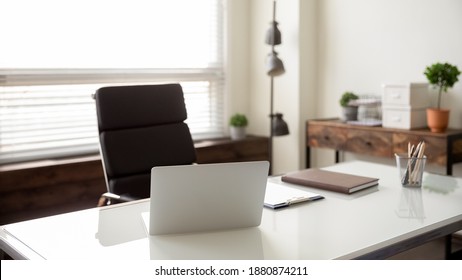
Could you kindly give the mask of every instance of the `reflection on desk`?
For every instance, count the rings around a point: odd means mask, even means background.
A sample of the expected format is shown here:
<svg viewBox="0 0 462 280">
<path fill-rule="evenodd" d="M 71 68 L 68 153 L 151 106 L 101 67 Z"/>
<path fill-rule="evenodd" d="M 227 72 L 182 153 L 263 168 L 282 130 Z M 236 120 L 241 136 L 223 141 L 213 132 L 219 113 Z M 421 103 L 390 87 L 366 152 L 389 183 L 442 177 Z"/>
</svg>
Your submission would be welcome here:
<svg viewBox="0 0 462 280">
<path fill-rule="evenodd" d="M 201 233 L 196 232 L 188 234 L 183 233 L 179 234 L 149 235 L 149 212 L 143 212 L 140 217 L 143 223 L 145 234 L 149 240 L 151 259 L 197 259 L 201 260 L 216 259 L 249 259 L 257 260 L 263 258 L 263 252 L 260 229 L 255 227 L 231 230 L 224 230 Z"/>
<path fill-rule="evenodd" d="M 248 228 L 246 229 L 241 229 L 203 233 L 153 236 L 149 236 L 150 252 L 151 259 L 192 259 L 225 259 L 234 260 L 241 259 L 258 260 L 264 258 L 260 228 Z"/>
<path fill-rule="evenodd" d="M 422 187 L 426 190 L 442 194 L 448 194 L 455 191 L 459 188 L 460 188 L 460 181 L 457 180 L 453 177 L 448 176 L 444 177 L 434 176 L 426 176 L 423 181 L 423 185 Z"/>
<path fill-rule="evenodd" d="M 109 211 L 101 210 L 103 211 L 98 211 L 99 215 L 98 220 L 98 230 L 95 236 L 99 241 L 102 246 L 114 246 L 120 244 L 129 242 L 141 239 L 146 238 L 146 233 L 142 231 L 138 230 L 132 230 L 137 228 L 141 225 L 143 226 L 142 220 L 134 218 L 129 219 L 125 219 L 121 218 L 127 213 L 123 207 L 116 207 Z"/>
<path fill-rule="evenodd" d="M 398 217 L 403 218 L 415 219 L 419 219 L 423 222 L 425 216 L 424 205 L 422 197 L 422 188 L 403 187 L 401 191 L 401 195 L 396 213 L 397 213 Z"/>
</svg>

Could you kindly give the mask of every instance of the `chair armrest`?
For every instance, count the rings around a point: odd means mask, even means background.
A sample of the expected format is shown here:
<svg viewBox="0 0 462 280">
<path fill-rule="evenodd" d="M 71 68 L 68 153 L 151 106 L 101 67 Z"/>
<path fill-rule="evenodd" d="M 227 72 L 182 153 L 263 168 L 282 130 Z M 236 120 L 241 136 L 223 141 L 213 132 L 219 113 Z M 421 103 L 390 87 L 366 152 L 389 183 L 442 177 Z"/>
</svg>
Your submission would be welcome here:
<svg viewBox="0 0 462 280">
<path fill-rule="evenodd" d="M 127 195 L 118 195 L 113 193 L 107 192 L 105 193 L 103 193 L 100 198 L 97 205 L 99 207 L 114 204 L 114 203 L 127 202 L 132 201 L 137 199 L 137 198 Z"/>
</svg>

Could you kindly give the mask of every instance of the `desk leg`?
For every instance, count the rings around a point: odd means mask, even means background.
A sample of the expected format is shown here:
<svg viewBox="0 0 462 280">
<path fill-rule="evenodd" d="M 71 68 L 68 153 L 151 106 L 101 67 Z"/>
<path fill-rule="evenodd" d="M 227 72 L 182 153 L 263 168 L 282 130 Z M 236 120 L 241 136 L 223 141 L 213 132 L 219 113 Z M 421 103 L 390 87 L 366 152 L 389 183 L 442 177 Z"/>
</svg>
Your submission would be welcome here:
<svg viewBox="0 0 462 280">
<path fill-rule="evenodd" d="M 310 148 L 308 145 L 306 148 L 306 168 L 310 168 L 311 164 L 310 163 Z"/>
<path fill-rule="evenodd" d="M 446 169 L 446 175 L 451 176 L 452 176 L 452 163 L 448 163 Z"/>
<path fill-rule="evenodd" d="M 449 138 L 448 137 L 446 156 L 447 154 L 446 165 L 446 175 L 452 176 L 453 155 L 453 139 Z"/>
<path fill-rule="evenodd" d="M 0 248 L 0 260 L 12 260 L 12 258 L 2 250 Z"/>
<path fill-rule="evenodd" d="M 445 237 L 445 259 L 447 260 L 452 259 L 452 235 L 450 234 Z"/>
</svg>

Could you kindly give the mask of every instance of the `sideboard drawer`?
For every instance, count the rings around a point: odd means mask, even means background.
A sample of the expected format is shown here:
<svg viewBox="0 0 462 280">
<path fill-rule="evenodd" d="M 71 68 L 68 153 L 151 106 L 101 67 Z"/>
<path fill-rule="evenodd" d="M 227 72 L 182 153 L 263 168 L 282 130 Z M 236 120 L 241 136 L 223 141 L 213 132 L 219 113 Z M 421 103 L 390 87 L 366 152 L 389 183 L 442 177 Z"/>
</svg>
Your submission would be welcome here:
<svg viewBox="0 0 462 280">
<path fill-rule="evenodd" d="M 368 131 L 356 129 L 350 129 L 348 133 L 348 137 L 346 151 L 376 156 L 384 156 L 388 157 L 392 155 L 392 134 L 388 133 Z"/>
<path fill-rule="evenodd" d="M 339 127 L 331 126 L 325 126 L 313 124 L 314 125 L 310 125 L 309 130 L 308 141 L 310 146 L 321 148 L 340 149 L 344 149 L 346 144 L 347 136 L 347 129 Z"/>
<path fill-rule="evenodd" d="M 424 141 L 426 145 L 425 152 L 428 162 L 436 163 L 441 165 L 445 165 L 447 161 L 447 156 L 448 144 L 446 138 L 438 137 L 431 137 L 423 136 L 411 135 L 404 133 L 393 133 L 393 141 L 394 147 L 393 153 L 407 153 L 408 143 L 416 146 L 420 141 Z"/>
</svg>

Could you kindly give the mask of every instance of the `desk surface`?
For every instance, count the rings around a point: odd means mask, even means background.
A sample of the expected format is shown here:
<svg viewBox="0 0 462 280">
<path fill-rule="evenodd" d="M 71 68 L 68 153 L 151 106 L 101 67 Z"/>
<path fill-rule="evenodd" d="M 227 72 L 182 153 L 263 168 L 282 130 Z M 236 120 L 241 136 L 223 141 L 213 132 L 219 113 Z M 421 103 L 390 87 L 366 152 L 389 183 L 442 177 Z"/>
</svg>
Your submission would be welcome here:
<svg viewBox="0 0 462 280">
<path fill-rule="evenodd" d="M 462 179 L 426 173 L 424 177 L 424 186 L 420 189 L 401 188 L 396 167 L 356 161 L 340 163 L 324 169 L 380 178 L 379 186 L 350 195 L 305 188 L 324 195 L 325 199 L 291 206 L 280 210 L 264 209 L 261 226 L 254 228 L 217 232 L 161 236 L 149 236 L 146 232 L 141 213 L 149 211 L 149 202 L 145 200 L 101 208 L 96 208 L 12 224 L 2 226 L 0 232 L 0 248 L 15 258 L 40 259 L 324 259 L 384 258 L 427 241 L 462 229 Z M 280 177 L 271 177 L 269 181 L 280 182 Z"/>
</svg>

